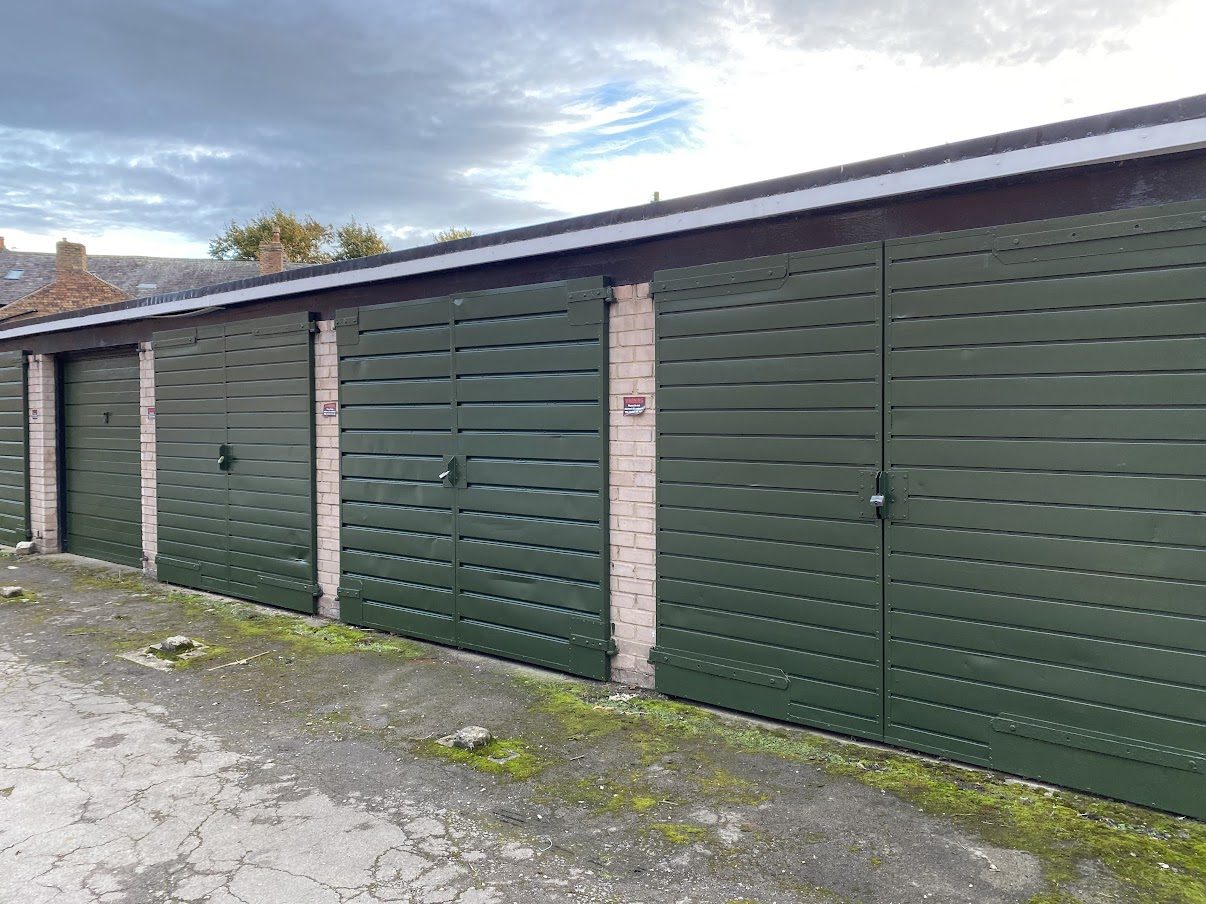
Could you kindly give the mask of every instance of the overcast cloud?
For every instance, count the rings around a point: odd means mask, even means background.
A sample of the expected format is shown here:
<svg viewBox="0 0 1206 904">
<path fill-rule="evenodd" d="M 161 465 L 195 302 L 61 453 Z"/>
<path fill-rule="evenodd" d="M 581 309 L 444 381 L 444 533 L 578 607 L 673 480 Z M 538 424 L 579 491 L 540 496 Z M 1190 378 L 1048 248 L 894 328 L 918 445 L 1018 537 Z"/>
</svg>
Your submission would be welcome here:
<svg viewBox="0 0 1206 904">
<path fill-rule="evenodd" d="M 335 222 L 354 217 L 384 229 L 395 248 L 426 242 L 437 229 L 460 224 L 481 232 L 647 200 L 654 189 L 668 197 L 1031 124 L 1206 91 L 1196 40 L 1206 27 L 1201 2 L 1186 0 L 1002 0 L 988 5 L 959 0 L 624 0 L 392 2 L 388 0 L 192 0 L 188 2 L 45 0 L 9 5 L 0 21 L 0 230 L 11 246 L 44 251 L 62 234 L 85 241 L 94 252 L 203 254 L 206 242 L 231 218 L 244 219 L 273 204 Z"/>
</svg>

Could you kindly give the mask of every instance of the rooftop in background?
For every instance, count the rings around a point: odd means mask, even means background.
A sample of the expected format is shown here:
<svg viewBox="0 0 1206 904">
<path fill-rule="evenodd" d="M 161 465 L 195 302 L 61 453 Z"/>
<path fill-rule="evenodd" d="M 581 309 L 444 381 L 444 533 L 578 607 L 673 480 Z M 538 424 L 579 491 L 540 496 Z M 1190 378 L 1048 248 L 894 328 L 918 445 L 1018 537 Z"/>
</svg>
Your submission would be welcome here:
<svg viewBox="0 0 1206 904">
<path fill-rule="evenodd" d="M 209 259 L 184 259 L 135 256 L 91 255 L 87 259 L 88 272 L 118 288 L 131 298 L 174 292 L 235 280 L 260 276 L 260 266 L 257 261 L 232 261 Z M 54 281 L 56 274 L 56 254 L 52 252 L 30 252 L 5 249 L 0 245 L 0 306 L 7 305 Z M 19 277 L 7 278 L 12 271 L 22 271 Z M 286 270 L 305 265 L 287 263 Z"/>
</svg>

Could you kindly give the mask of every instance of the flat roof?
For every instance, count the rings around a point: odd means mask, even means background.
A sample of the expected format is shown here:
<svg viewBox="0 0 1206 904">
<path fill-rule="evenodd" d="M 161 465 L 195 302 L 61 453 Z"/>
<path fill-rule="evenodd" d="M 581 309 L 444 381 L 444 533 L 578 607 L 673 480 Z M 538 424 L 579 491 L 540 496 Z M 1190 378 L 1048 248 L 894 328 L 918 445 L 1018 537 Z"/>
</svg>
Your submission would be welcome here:
<svg viewBox="0 0 1206 904">
<path fill-rule="evenodd" d="M 627 242 L 719 226 L 1043 172 L 1206 148 L 1206 94 L 1189 98 L 1019 130 L 724 189 L 331 264 L 304 267 L 268 276 L 243 279 L 40 318 L 0 331 L 1 338 L 62 331 L 154 316 L 186 313 L 347 286 Z"/>
</svg>

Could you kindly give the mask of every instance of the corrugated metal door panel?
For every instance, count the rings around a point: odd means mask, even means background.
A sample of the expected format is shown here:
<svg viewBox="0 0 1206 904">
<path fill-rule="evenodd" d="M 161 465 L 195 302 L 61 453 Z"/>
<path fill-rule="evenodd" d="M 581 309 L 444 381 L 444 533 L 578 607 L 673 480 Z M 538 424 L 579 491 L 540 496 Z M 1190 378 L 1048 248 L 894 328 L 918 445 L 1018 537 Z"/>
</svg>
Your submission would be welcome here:
<svg viewBox="0 0 1206 904">
<path fill-rule="evenodd" d="M 1194 203 L 888 243 L 887 629 L 888 633 L 887 738 L 918 748 L 1202 817 L 1206 812 L 1206 467 L 1206 204 Z"/>
<path fill-rule="evenodd" d="M 218 465 L 219 451 L 226 441 L 225 329 L 220 325 L 155 333 L 153 340 L 156 392 L 156 443 L 158 530 L 157 575 L 160 580 L 218 593 L 230 592 L 227 477 Z"/>
<path fill-rule="evenodd" d="M 298 314 L 155 334 L 159 486 L 159 577 L 169 581 L 305 612 L 314 612 L 315 578 L 312 345 L 310 315 Z"/>
<path fill-rule="evenodd" d="M 440 478 L 455 447 L 452 402 L 450 300 L 442 299 L 369 308 L 337 316 L 340 380 L 341 508 L 341 615 L 346 621 L 446 643 L 455 643 L 452 493 Z"/>
<path fill-rule="evenodd" d="M 27 414 L 25 360 L 24 352 L 2 352 L 0 356 L 0 543 L 12 545 L 29 539 Z"/>
<path fill-rule="evenodd" d="M 657 342 L 658 510 L 657 686 L 667 693 L 874 738 L 882 736 L 881 528 L 870 501 L 880 463 L 881 246 L 863 245 L 656 273 L 654 279 Z"/>
<path fill-rule="evenodd" d="M 64 500 L 64 549 L 76 554 L 137 567 L 142 565 L 141 455 L 139 365 L 136 352 L 67 358 L 62 363 L 62 397 Z"/>
<path fill-rule="evenodd" d="M 315 611 L 314 438 L 314 403 L 311 317 L 307 314 L 293 314 L 225 325 L 226 444 L 231 460 L 227 470 L 230 591 L 232 595 L 308 613 Z"/>
<path fill-rule="evenodd" d="M 610 634 L 607 600 L 607 362 L 606 287 L 599 279 L 469 294 L 452 299 L 458 479 L 455 494 L 458 641 L 462 645 L 597 678 L 607 678 Z"/>
<path fill-rule="evenodd" d="M 340 312 L 339 318 L 343 573 L 340 602 L 348 620 L 596 677 L 607 675 L 606 456 L 606 290 L 602 280 L 581 280 Z"/>
</svg>

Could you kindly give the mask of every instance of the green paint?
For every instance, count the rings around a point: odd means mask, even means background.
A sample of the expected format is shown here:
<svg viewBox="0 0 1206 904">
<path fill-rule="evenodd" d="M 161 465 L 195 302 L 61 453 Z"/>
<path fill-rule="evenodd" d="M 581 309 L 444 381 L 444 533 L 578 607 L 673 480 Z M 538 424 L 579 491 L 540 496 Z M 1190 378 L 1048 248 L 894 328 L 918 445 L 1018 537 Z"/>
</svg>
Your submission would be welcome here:
<svg viewBox="0 0 1206 904">
<path fill-rule="evenodd" d="M 418 753 L 469 766 L 479 771 L 496 775 L 506 775 L 516 780 L 527 780 L 543 771 L 549 764 L 546 759 L 531 752 L 525 742 L 518 739 L 499 738 L 484 746 L 472 751 L 458 748 L 446 747 L 431 740 L 417 742 L 412 748 Z"/>
<path fill-rule="evenodd" d="M 672 844 L 683 845 L 698 843 L 706 840 L 708 834 L 706 829 L 699 826 L 681 823 L 652 823 L 650 829 L 661 835 Z"/>
</svg>

